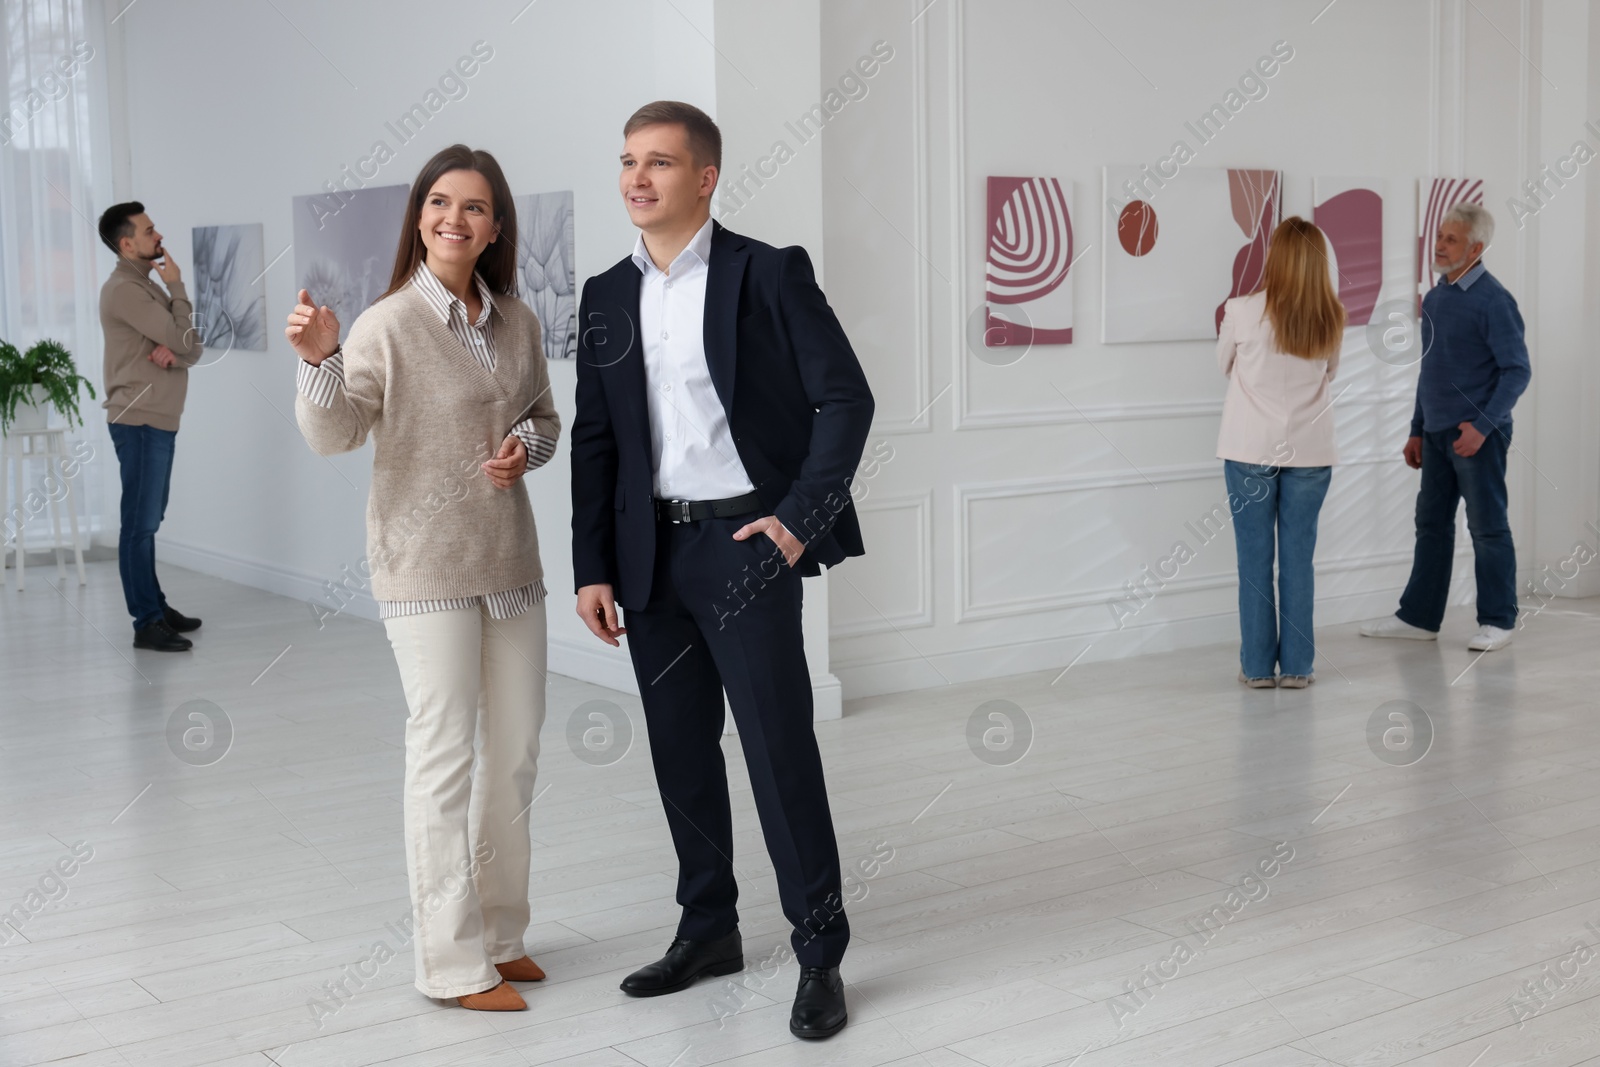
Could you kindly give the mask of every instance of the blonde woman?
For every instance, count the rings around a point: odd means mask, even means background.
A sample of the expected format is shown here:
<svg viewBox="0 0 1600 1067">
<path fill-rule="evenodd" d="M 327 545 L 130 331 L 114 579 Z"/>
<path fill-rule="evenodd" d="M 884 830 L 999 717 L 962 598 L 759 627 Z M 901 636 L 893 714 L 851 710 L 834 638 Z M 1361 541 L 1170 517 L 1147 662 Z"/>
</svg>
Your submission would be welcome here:
<svg viewBox="0 0 1600 1067">
<path fill-rule="evenodd" d="M 367 514 L 367 561 L 406 695 L 404 822 L 415 937 L 416 988 L 475 1010 L 521 1010 L 527 1004 L 509 982 L 544 978 L 522 942 L 529 922 L 529 821 L 545 698 L 546 630 L 543 582 L 535 526 L 522 475 L 551 458 L 559 432 L 536 317 L 515 295 L 516 219 L 507 182 L 492 155 L 455 144 L 426 163 L 411 190 L 390 287 L 353 325 L 342 347 L 336 316 L 303 289 L 285 333 L 299 356 L 297 418 L 309 445 L 323 455 L 356 449 L 371 435 L 375 457 Z"/>
<path fill-rule="evenodd" d="M 1313 223 L 1292 216 L 1277 226 L 1270 243 L 1261 289 L 1226 303 L 1217 346 L 1218 362 L 1229 379 L 1216 454 L 1224 460 L 1238 556 L 1242 683 L 1253 688 L 1303 688 L 1314 680 L 1314 554 L 1319 514 L 1336 460 L 1330 384 L 1336 372 L 1346 316 L 1330 280 L 1326 237 Z M 1273 580 L 1275 544 L 1278 574 L 1275 602 Z"/>
</svg>

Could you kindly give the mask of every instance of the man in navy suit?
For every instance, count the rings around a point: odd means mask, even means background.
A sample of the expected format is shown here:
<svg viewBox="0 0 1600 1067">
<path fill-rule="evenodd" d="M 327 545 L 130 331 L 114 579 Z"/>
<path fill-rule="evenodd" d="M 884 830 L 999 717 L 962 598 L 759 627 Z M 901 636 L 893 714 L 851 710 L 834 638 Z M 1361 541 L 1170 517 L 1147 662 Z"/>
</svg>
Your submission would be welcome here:
<svg viewBox="0 0 1600 1067">
<path fill-rule="evenodd" d="M 621 989 L 638 997 L 675 992 L 701 977 L 742 970 L 729 796 L 721 746 L 725 692 L 736 723 L 801 975 L 789 1028 L 800 1038 L 831 1037 L 848 1020 L 839 965 L 849 938 L 837 848 L 812 719 L 812 693 L 801 630 L 802 578 L 864 551 L 849 486 L 870 429 L 874 403 L 862 370 L 800 247 L 776 248 L 738 235 L 710 220 L 710 201 L 721 167 L 721 135 L 713 120 L 692 105 L 662 100 L 639 109 L 625 125 L 619 190 L 640 236 L 634 254 L 585 284 L 580 306 L 577 412 L 572 432 L 574 565 L 578 613 L 596 636 L 615 647 L 626 633 L 644 707 L 656 776 L 680 865 L 677 899 L 683 915 L 666 957 L 628 976 Z"/>
</svg>

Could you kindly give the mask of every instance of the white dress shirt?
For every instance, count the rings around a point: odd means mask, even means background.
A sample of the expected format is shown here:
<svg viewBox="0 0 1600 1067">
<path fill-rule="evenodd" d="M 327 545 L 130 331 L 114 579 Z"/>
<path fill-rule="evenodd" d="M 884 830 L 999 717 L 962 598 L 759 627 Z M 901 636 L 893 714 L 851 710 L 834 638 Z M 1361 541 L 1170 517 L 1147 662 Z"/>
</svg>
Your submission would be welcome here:
<svg viewBox="0 0 1600 1067">
<path fill-rule="evenodd" d="M 727 417 L 711 378 L 704 346 L 706 288 L 713 224 L 709 219 L 664 273 L 651 260 L 641 233 L 632 258 L 641 272 L 640 325 L 653 456 L 653 491 L 661 499 L 712 500 L 745 495 L 755 489 L 735 449 Z"/>
</svg>

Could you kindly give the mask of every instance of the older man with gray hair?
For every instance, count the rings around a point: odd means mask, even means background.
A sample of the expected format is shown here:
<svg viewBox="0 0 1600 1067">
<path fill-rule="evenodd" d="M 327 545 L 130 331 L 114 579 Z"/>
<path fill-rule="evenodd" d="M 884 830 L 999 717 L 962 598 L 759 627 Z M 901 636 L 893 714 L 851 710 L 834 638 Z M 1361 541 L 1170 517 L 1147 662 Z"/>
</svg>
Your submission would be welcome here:
<svg viewBox="0 0 1600 1067">
<path fill-rule="evenodd" d="M 1493 238 L 1494 218 L 1480 205 L 1459 203 L 1446 212 L 1437 232 L 1433 267 L 1442 276 L 1423 299 L 1422 338 L 1424 351 L 1411 430 L 1403 452 L 1407 465 L 1422 472 L 1416 507 L 1416 540 L 1412 572 L 1395 616 L 1361 627 L 1363 636 L 1435 640 L 1445 612 L 1452 569 L 1457 504 L 1464 499 L 1474 549 L 1478 631 L 1467 648 L 1484 652 L 1510 645 L 1518 608 L 1515 584 L 1515 552 L 1507 514 L 1506 467 L 1512 432 L 1512 408 L 1532 378 L 1523 322 L 1513 297 L 1479 260 Z"/>
</svg>

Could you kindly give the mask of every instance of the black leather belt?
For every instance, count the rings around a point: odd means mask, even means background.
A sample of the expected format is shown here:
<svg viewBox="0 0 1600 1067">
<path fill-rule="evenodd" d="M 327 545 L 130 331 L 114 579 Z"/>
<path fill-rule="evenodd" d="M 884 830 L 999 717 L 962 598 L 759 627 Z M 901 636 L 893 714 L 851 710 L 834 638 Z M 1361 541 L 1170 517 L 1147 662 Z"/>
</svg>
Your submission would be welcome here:
<svg viewBox="0 0 1600 1067">
<path fill-rule="evenodd" d="M 695 501 L 654 499 L 657 519 L 677 524 L 695 522 L 713 518 L 728 518 L 746 515 L 763 510 L 759 495 L 753 492 L 741 496 L 714 500 Z"/>
</svg>

